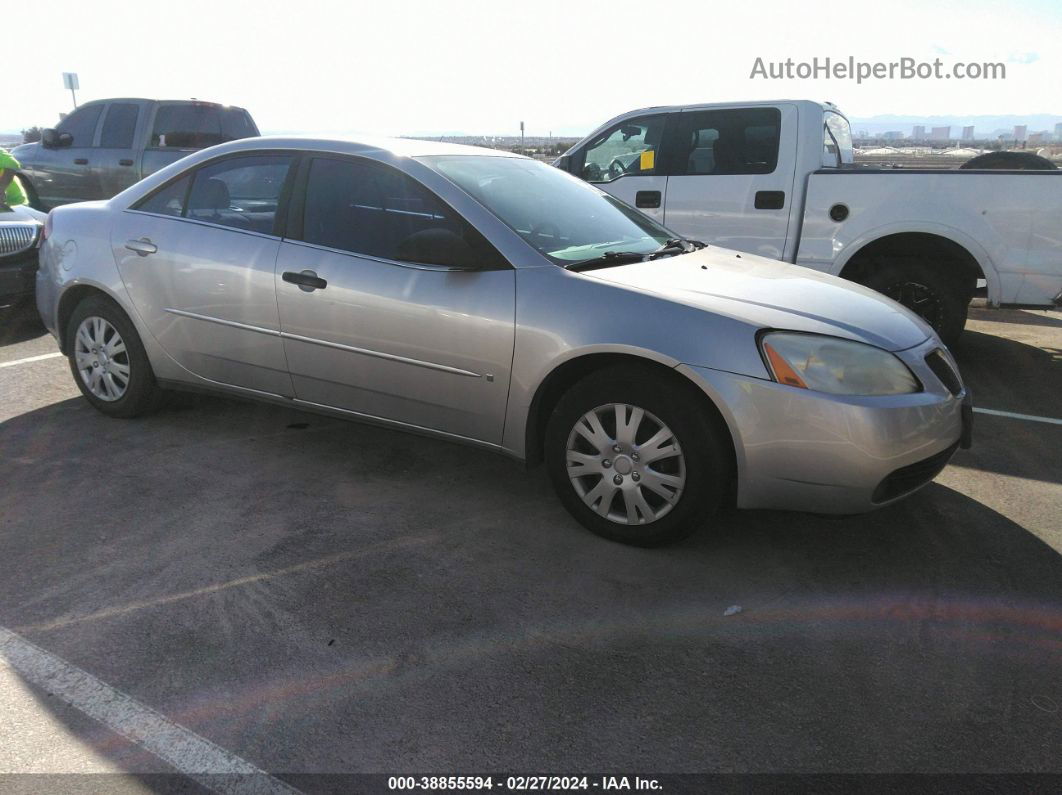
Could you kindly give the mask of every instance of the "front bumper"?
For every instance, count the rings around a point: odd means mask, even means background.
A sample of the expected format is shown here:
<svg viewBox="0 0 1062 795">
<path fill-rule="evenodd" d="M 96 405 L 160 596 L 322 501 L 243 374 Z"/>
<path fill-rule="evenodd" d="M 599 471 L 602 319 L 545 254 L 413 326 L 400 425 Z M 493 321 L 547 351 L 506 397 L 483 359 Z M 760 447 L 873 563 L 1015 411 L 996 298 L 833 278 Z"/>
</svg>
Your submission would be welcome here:
<svg viewBox="0 0 1062 795">
<path fill-rule="evenodd" d="M 924 358 L 941 346 L 937 341 L 931 340 L 899 354 L 925 387 L 923 392 L 896 396 L 870 397 L 829 395 L 741 375 L 685 365 L 678 368 L 699 385 L 721 410 L 733 436 L 738 473 L 737 505 L 741 508 L 789 509 L 821 513 L 849 514 L 868 511 L 909 495 L 935 477 L 969 433 L 969 395 L 966 388 L 954 395 L 929 368 Z"/>
</svg>

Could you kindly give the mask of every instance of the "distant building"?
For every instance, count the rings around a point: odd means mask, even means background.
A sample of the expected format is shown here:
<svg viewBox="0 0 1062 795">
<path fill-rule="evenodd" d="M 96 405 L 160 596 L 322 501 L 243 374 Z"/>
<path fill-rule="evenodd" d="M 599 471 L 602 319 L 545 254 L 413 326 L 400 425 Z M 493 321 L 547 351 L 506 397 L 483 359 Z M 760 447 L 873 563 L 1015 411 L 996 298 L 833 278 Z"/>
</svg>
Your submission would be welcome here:
<svg viewBox="0 0 1062 795">
<path fill-rule="evenodd" d="M 962 140 L 967 141 L 974 139 L 974 126 L 964 126 L 962 134 Z"/>
<path fill-rule="evenodd" d="M 932 127 L 930 135 L 930 140 L 937 141 L 948 141 L 951 137 L 951 126 L 942 126 L 940 127 Z"/>
<path fill-rule="evenodd" d="M 1013 139 L 1018 142 L 1025 142 L 1027 139 L 1027 125 L 1016 125 L 1013 129 Z"/>
<path fill-rule="evenodd" d="M 1050 142 L 1050 135 L 1046 130 L 1029 134 L 1027 138 L 1027 143 L 1031 145 L 1043 145 Z"/>
<path fill-rule="evenodd" d="M 1062 142 L 1062 123 L 1056 123 L 1054 130 L 1054 137 L 1056 141 Z"/>
<path fill-rule="evenodd" d="M 904 134 L 900 131 L 888 131 L 882 134 L 882 139 L 892 141 L 901 140 L 904 138 Z"/>
<path fill-rule="evenodd" d="M 912 139 L 916 140 L 925 140 L 925 127 L 922 125 L 917 125 L 913 127 Z"/>
</svg>

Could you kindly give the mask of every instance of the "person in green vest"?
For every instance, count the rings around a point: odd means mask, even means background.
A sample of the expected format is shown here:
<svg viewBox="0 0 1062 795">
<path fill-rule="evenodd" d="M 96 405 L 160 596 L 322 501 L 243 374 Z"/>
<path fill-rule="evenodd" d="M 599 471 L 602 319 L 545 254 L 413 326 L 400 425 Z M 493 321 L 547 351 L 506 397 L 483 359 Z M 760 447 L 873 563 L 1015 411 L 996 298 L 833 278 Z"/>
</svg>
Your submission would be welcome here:
<svg viewBox="0 0 1062 795">
<path fill-rule="evenodd" d="M 28 202 L 26 194 L 16 174 L 21 165 L 7 150 L 0 148 L 0 209 L 11 206 L 27 204 Z"/>
</svg>

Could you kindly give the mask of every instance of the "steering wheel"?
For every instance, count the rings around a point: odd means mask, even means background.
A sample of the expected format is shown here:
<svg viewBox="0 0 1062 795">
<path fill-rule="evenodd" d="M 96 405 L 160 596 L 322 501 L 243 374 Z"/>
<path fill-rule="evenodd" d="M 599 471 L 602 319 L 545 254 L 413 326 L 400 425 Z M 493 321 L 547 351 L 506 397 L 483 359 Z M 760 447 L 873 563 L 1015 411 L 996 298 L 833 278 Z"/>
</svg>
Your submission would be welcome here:
<svg viewBox="0 0 1062 795">
<path fill-rule="evenodd" d="M 626 168 L 619 158 L 615 158 L 610 164 L 608 168 L 608 173 L 611 179 L 616 179 L 622 176 L 626 173 Z"/>
</svg>

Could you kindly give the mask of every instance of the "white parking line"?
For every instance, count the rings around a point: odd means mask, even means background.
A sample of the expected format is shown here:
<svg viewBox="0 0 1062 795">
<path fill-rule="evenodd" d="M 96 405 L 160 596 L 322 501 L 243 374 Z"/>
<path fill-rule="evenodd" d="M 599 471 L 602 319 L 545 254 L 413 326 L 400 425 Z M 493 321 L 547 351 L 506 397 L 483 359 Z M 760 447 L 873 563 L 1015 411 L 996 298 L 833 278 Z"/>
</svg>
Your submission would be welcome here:
<svg viewBox="0 0 1062 795">
<path fill-rule="evenodd" d="M 297 793 L 295 789 L 190 730 L 171 721 L 151 708 L 103 682 L 80 668 L 38 647 L 14 632 L 0 626 L 0 655 L 27 680 L 52 694 L 173 766 L 177 771 L 216 792 L 231 793 Z"/>
<path fill-rule="evenodd" d="M 978 407 L 974 407 L 973 412 L 990 415 L 1022 420 L 1039 422 L 1051 424 L 1062 425 L 1062 419 L 1030 415 Z"/>
<path fill-rule="evenodd" d="M 54 352 L 52 353 L 44 354 L 6 362 L 0 362 L 0 368 L 9 367 L 39 361 L 50 359 L 63 356 L 63 354 L 59 352 Z"/>
</svg>

